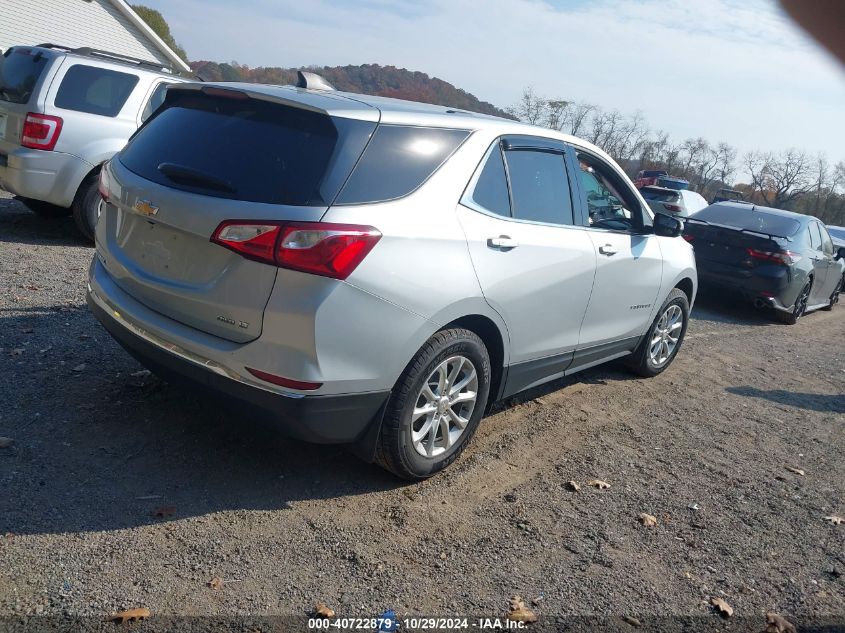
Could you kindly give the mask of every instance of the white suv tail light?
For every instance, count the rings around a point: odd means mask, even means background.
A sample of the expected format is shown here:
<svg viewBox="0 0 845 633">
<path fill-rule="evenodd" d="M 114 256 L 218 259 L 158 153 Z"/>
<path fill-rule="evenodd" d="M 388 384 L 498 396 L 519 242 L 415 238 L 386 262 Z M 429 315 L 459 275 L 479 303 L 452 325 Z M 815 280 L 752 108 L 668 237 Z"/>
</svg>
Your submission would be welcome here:
<svg viewBox="0 0 845 633">
<path fill-rule="evenodd" d="M 49 151 L 53 150 L 58 140 L 62 128 L 63 120 L 59 117 L 33 113 L 28 113 L 25 118 L 21 138 L 21 145 L 24 147 Z"/>
</svg>

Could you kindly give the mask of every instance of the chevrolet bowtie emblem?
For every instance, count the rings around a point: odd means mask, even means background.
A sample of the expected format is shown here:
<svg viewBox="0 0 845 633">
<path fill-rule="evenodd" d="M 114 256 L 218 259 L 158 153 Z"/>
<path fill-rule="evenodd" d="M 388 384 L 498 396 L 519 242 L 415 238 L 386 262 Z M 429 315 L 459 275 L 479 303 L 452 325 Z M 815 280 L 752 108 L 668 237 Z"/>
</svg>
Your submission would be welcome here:
<svg viewBox="0 0 845 633">
<path fill-rule="evenodd" d="M 138 199 L 134 206 L 135 211 L 143 215 L 148 216 L 154 216 L 159 211 L 159 207 L 153 205 L 150 201 L 146 200 L 142 200 Z"/>
</svg>

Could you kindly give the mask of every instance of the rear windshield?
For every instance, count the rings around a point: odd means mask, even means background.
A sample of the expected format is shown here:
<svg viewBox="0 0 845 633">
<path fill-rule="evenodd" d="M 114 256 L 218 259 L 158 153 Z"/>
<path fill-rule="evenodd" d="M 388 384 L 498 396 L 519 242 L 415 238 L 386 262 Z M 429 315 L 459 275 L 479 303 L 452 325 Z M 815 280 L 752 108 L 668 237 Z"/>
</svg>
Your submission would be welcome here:
<svg viewBox="0 0 845 633">
<path fill-rule="evenodd" d="M 86 65 L 78 64 L 70 67 L 62 80 L 55 98 L 55 105 L 59 108 L 110 117 L 115 117 L 119 113 L 138 81 L 138 77 L 134 75 Z"/>
<path fill-rule="evenodd" d="M 375 125 L 370 122 L 336 118 L 306 110 L 254 99 L 213 96 L 196 91 L 169 90 L 164 106 L 144 124 L 119 155 L 119 160 L 130 170 L 146 179 L 171 187 L 213 196 L 255 202 L 303 206 L 329 205 L 359 157 Z"/>
<path fill-rule="evenodd" d="M 392 125 L 379 126 L 355 170 L 337 200 L 337 204 L 357 204 L 390 200 L 404 196 L 412 192 L 428 179 L 470 133 L 466 130 Z"/>
<path fill-rule="evenodd" d="M 643 197 L 647 200 L 663 202 L 672 202 L 677 201 L 680 195 L 678 191 L 661 189 L 653 189 L 648 187 L 644 187 L 640 191 Z"/>
<path fill-rule="evenodd" d="M 711 223 L 764 234 L 781 237 L 789 237 L 795 235 L 801 227 L 801 223 L 797 220 L 761 210 L 750 206 L 741 208 L 729 206 L 712 205 L 694 214 L 694 218 L 706 221 Z"/>
<path fill-rule="evenodd" d="M 13 103 L 22 104 L 28 103 L 35 87 L 49 59 L 38 50 L 23 48 L 9 48 L 0 59 L 0 100 Z"/>
</svg>

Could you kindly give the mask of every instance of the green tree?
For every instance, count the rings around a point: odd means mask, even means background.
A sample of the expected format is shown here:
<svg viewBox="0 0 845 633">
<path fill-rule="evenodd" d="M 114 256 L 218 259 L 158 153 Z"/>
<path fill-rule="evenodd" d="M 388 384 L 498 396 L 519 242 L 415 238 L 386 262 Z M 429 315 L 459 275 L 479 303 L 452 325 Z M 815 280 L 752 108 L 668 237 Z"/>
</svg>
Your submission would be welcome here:
<svg viewBox="0 0 845 633">
<path fill-rule="evenodd" d="M 175 40 L 166 21 L 160 12 L 154 9 L 141 5 L 131 5 L 133 9 L 162 40 L 178 55 L 187 63 L 188 59 L 184 50 Z"/>
</svg>

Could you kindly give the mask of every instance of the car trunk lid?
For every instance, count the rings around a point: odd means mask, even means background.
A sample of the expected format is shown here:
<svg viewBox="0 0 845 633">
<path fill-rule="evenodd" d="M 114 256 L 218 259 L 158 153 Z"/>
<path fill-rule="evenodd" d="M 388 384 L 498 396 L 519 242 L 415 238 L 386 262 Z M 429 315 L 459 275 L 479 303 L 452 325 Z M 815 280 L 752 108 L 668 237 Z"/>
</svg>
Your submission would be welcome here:
<svg viewBox="0 0 845 633">
<path fill-rule="evenodd" d="M 175 320 L 205 332 L 236 342 L 250 341 L 261 335 L 263 312 L 276 280 L 276 267 L 251 260 L 209 241 L 215 230 L 224 220 L 250 220 L 315 222 L 321 219 L 364 147 L 375 124 L 370 121 L 336 119 L 322 113 L 244 96 L 232 97 L 190 89 L 179 95 L 169 95 L 164 105 L 132 139 L 125 150 L 104 169 L 103 184 L 108 193 L 97 229 L 99 259 L 122 289 L 143 304 Z"/>
<path fill-rule="evenodd" d="M 702 223 L 687 219 L 684 236 L 693 246 L 698 267 L 705 272 L 735 276 L 748 276 L 757 266 L 770 265 L 776 260 L 771 256 L 787 252 L 787 239 L 776 236 L 753 232 L 746 229 L 721 225 Z"/>
</svg>

